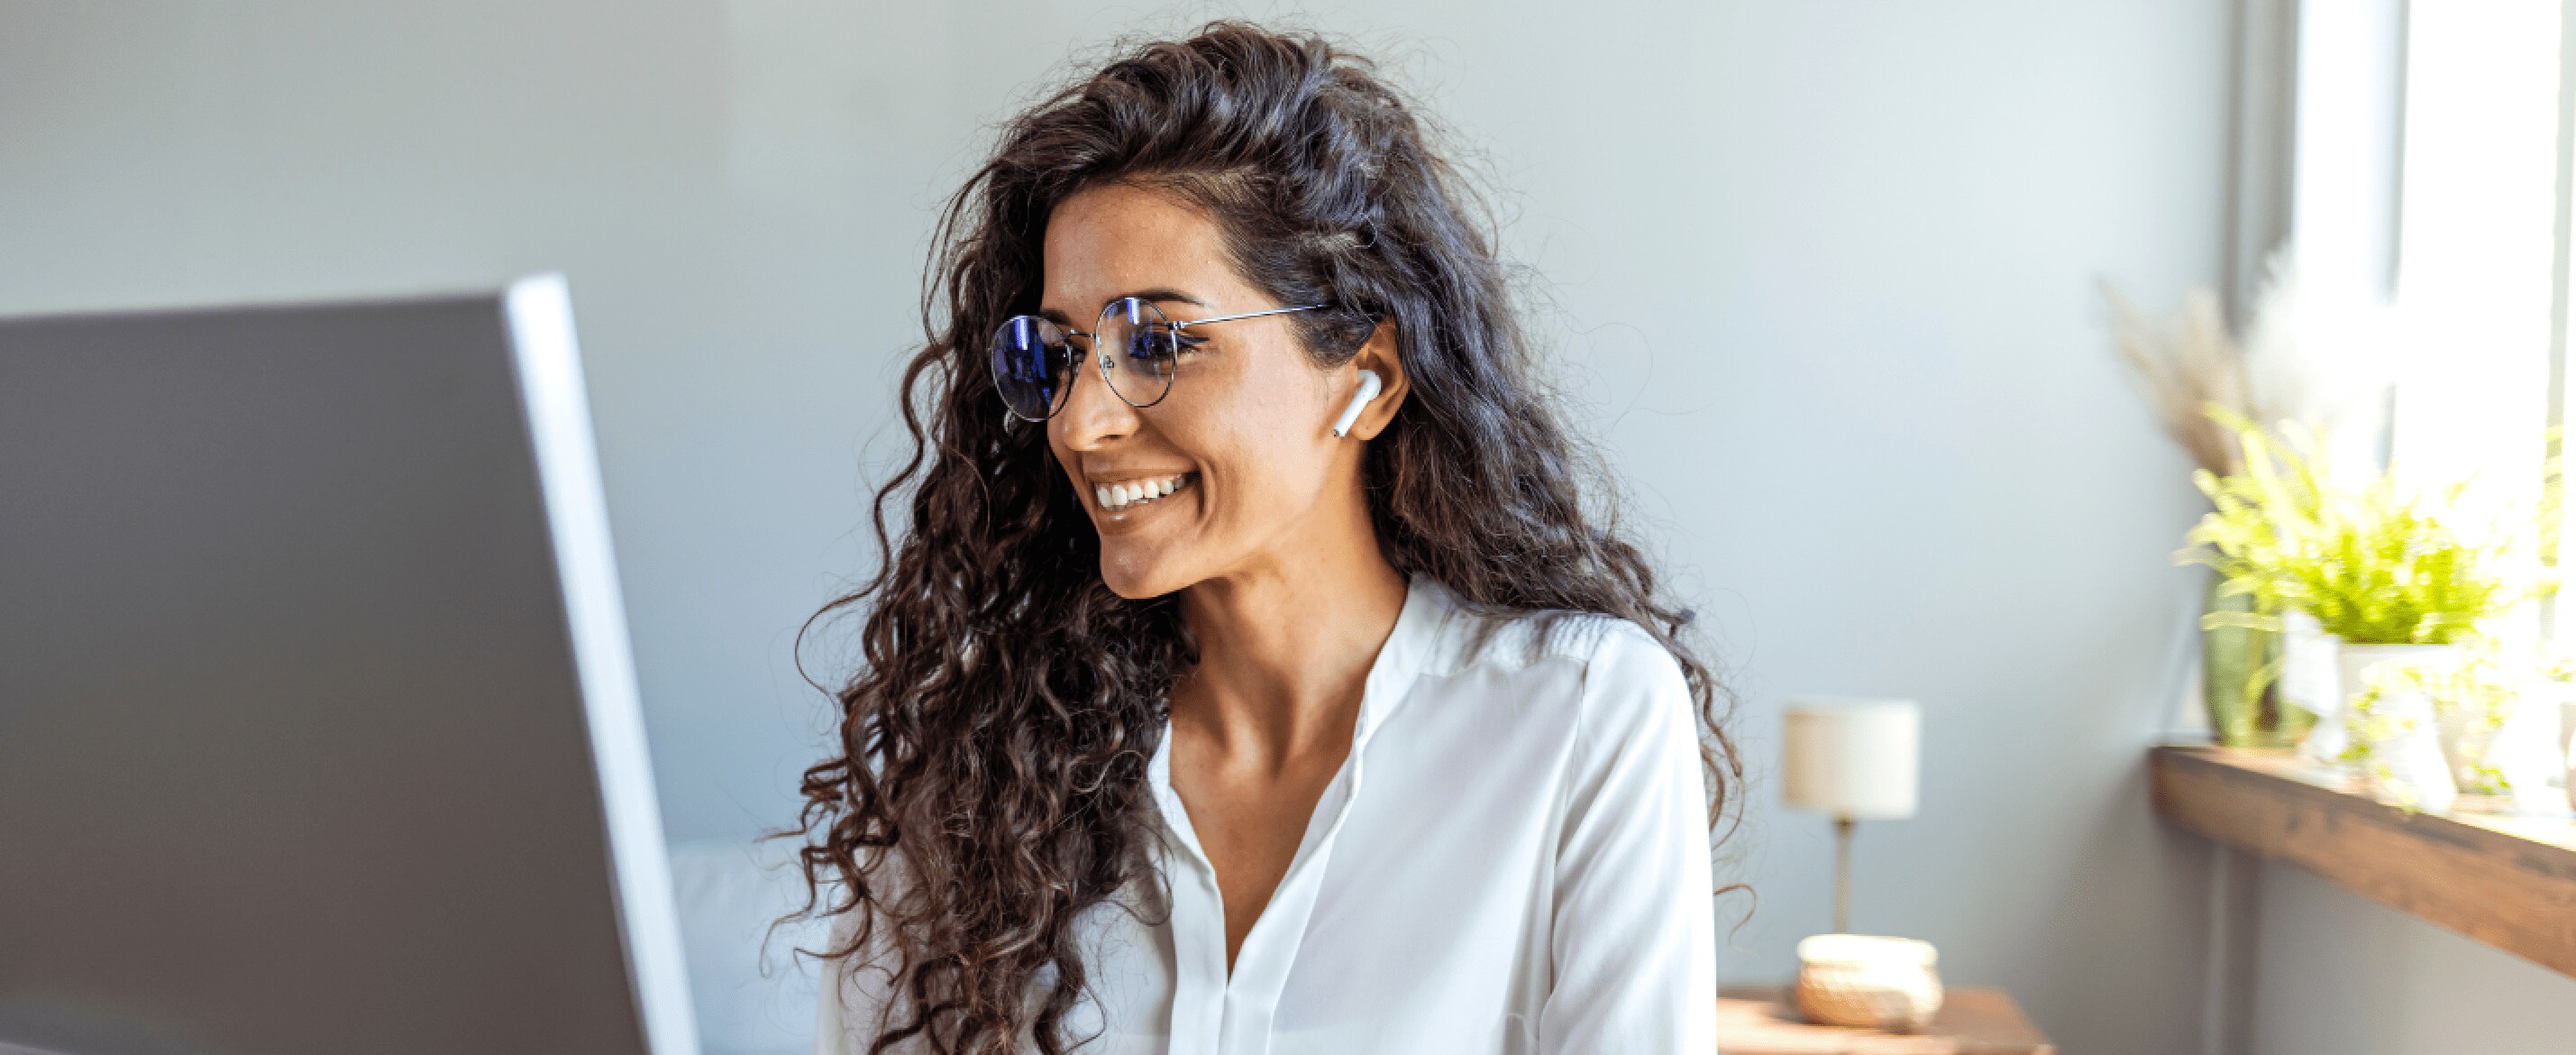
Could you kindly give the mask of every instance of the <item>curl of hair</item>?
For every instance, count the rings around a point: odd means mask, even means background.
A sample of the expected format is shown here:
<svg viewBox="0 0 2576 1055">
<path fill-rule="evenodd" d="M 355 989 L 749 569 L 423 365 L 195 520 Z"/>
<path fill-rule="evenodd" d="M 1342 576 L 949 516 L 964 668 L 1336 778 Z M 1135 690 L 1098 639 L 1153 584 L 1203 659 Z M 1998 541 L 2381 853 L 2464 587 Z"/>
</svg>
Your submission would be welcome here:
<svg viewBox="0 0 2576 1055">
<path fill-rule="evenodd" d="M 1546 398 L 1484 208 L 1462 176 L 1433 151 L 1412 106 L 1364 59 L 1319 38 L 1218 21 L 1185 40 L 1144 43 L 1021 114 L 941 215 L 922 307 L 928 342 L 904 371 L 902 411 L 913 454 L 875 496 L 879 572 L 817 615 L 864 610 L 862 665 L 839 691 L 839 754 L 804 772 L 800 839 L 810 914 L 858 913 L 851 937 L 820 955 L 851 960 L 884 948 L 895 997 L 872 1052 L 918 1039 L 942 1053 L 988 1055 L 1031 1043 L 1053 1055 L 1081 1039 L 1062 1036 L 1088 979 L 1073 921 L 1126 888 L 1160 891 L 1146 849 L 1156 821 L 1144 781 L 1167 715 L 1169 684 L 1196 656 L 1174 598 L 1124 601 L 1099 580 L 1097 534 L 1053 461 L 1043 428 L 1008 419 L 994 394 L 985 339 L 1006 317 L 1038 309 L 1044 229 L 1055 205 L 1084 189 L 1119 182 L 1170 193 L 1216 220 L 1238 271 L 1279 303 L 1334 305 L 1294 317 L 1299 338 L 1319 367 L 1344 363 L 1382 321 L 1393 321 L 1413 394 L 1363 458 L 1365 496 L 1385 555 L 1406 576 L 1431 576 L 1478 612 L 1598 612 L 1643 626 L 1678 658 L 1703 720 L 1713 827 L 1730 814 L 1743 769 L 1721 725 L 1726 695 L 1683 640 L 1690 614 L 1662 596 L 1651 563 L 1578 488 L 1594 466 Z"/>
</svg>

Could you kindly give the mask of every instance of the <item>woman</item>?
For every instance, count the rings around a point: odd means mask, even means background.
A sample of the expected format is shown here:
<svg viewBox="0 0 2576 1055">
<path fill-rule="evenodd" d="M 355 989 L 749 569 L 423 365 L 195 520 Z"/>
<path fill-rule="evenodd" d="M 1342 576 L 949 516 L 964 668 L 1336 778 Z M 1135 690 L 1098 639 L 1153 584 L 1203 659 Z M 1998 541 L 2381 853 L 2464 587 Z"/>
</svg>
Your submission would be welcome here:
<svg viewBox="0 0 2576 1055">
<path fill-rule="evenodd" d="M 925 348 L 904 376 L 915 457 L 878 498 L 902 523 L 877 578 L 833 607 L 865 606 L 864 667 L 842 692 L 841 755 L 805 774 L 805 874 L 836 918 L 821 1016 L 820 1052 L 1710 1052 L 1714 991 L 1710 832 L 1741 772 L 1716 722 L 1717 687 L 1676 636 L 1688 616 L 1660 596 L 1648 561 L 1584 506 L 1578 450 L 1539 391 L 1491 239 L 1405 103 L 1364 61 L 1321 41 L 1219 22 L 1189 40 L 1143 45 L 1019 117 L 943 216 Z"/>
</svg>

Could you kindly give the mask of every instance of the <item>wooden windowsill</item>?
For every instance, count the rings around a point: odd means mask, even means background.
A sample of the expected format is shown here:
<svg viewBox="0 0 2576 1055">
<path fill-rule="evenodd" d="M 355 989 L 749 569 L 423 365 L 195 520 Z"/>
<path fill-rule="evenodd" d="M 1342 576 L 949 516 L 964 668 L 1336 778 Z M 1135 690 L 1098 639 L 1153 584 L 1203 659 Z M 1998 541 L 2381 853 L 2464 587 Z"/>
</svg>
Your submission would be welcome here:
<svg viewBox="0 0 2576 1055">
<path fill-rule="evenodd" d="M 2349 890 L 2576 978 L 2576 821 L 2565 817 L 2410 814 L 2368 798 L 2347 780 L 2281 752 L 2166 746 L 2150 752 L 2150 780 L 2156 809 L 2167 819 L 2225 844 L 2298 864 Z"/>
</svg>

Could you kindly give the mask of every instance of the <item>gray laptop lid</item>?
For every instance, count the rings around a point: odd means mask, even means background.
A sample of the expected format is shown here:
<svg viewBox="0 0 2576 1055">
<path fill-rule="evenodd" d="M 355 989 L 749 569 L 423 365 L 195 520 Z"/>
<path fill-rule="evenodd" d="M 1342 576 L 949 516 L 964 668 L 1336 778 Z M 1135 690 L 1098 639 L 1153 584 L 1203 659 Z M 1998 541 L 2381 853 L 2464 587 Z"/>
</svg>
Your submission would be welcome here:
<svg viewBox="0 0 2576 1055">
<path fill-rule="evenodd" d="M 0 320 L 0 1046 L 96 1055 L 159 1053 L 695 1053 L 696 1040 L 567 297 L 561 279 L 546 276 L 495 294 L 371 303 Z"/>
</svg>

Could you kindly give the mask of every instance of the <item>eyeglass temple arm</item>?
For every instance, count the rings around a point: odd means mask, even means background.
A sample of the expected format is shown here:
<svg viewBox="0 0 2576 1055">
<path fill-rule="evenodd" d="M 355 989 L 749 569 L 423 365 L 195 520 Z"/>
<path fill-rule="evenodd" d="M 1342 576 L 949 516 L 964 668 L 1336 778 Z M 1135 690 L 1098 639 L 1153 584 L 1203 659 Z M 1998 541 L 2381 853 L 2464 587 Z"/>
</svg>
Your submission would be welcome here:
<svg viewBox="0 0 2576 1055">
<path fill-rule="evenodd" d="M 1172 324 L 1175 331 L 1189 327 L 1290 313 L 1322 309 L 1329 305 L 1316 304 L 1300 306 L 1287 307 L 1244 313 L 1176 322 Z"/>
</svg>

